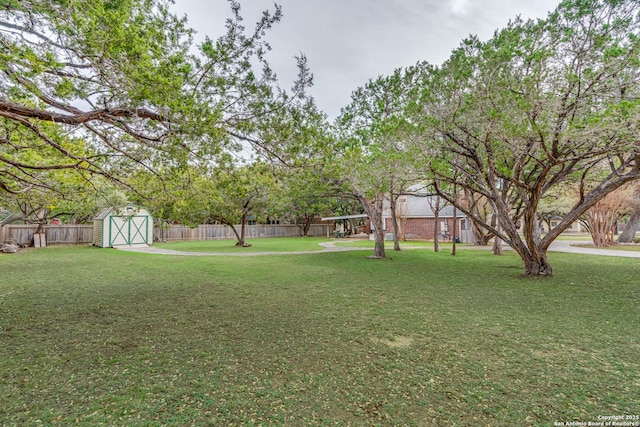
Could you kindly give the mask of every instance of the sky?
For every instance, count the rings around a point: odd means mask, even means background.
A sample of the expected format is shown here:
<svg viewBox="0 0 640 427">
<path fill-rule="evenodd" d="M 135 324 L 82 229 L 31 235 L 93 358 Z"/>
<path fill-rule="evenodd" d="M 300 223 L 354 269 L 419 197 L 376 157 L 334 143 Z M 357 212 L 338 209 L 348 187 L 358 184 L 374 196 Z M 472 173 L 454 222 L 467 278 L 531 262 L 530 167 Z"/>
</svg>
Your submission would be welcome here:
<svg viewBox="0 0 640 427">
<path fill-rule="evenodd" d="M 297 74 L 295 55 L 305 54 L 314 77 L 314 85 L 309 91 L 314 97 L 318 106 L 332 121 L 349 102 L 352 91 L 378 76 L 391 74 L 395 69 L 425 61 L 437 65 L 443 63 L 462 40 L 471 34 L 476 35 L 482 40 L 488 40 L 496 30 L 502 28 L 518 15 L 525 19 L 543 18 L 558 5 L 559 0 L 275 0 L 283 9 L 283 19 L 265 36 L 273 48 L 267 58 L 273 70 L 277 73 L 282 88 L 290 88 Z M 174 12 L 181 16 L 186 14 L 190 26 L 197 31 L 196 40 L 202 40 L 205 34 L 214 39 L 223 34 L 225 21 L 231 14 L 227 0 L 175 0 Z M 265 9 L 273 10 L 273 2 L 266 0 L 239 0 L 245 27 L 250 31 Z"/>
</svg>

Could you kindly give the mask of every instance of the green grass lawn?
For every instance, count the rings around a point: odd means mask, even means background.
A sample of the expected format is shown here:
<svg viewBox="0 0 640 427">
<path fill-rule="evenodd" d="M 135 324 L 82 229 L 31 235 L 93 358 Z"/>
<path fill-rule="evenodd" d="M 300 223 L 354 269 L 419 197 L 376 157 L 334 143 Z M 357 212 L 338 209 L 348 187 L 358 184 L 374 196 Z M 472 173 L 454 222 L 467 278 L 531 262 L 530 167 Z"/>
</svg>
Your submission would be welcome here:
<svg viewBox="0 0 640 427">
<path fill-rule="evenodd" d="M 312 237 L 307 237 L 303 238 L 269 238 L 249 239 L 245 240 L 252 246 L 248 247 L 241 247 L 235 246 L 236 240 L 216 240 L 194 241 L 185 241 L 165 243 L 156 243 L 152 246 L 168 249 L 190 252 L 275 252 L 302 251 L 323 250 L 319 243 L 329 241 L 332 239 Z"/>
<path fill-rule="evenodd" d="M 369 239 L 336 239 L 335 242 L 336 246 L 363 247 L 367 247 L 374 248 L 375 242 Z M 400 241 L 400 248 L 416 247 L 433 248 L 433 241 Z M 394 241 L 385 241 L 385 248 L 388 249 L 393 250 Z M 439 246 L 451 248 L 451 241 L 445 241 L 443 242 L 439 242 Z"/>
<path fill-rule="evenodd" d="M 87 247 L 53 247 L 0 256 L 0 420 L 2 426 L 58 425 L 161 426 L 274 426 L 552 426 L 555 421 L 597 421 L 598 415 L 640 415 L 640 264 L 634 259 L 550 253 L 555 279 L 524 279 L 520 261 L 512 252 L 498 258 L 485 251 L 460 250 L 457 256 L 423 250 L 390 252 L 391 260 L 369 260 L 363 252 L 323 253 L 296 256 L 230 257 L 179 257 L 133 253 Z"/>
</svg>

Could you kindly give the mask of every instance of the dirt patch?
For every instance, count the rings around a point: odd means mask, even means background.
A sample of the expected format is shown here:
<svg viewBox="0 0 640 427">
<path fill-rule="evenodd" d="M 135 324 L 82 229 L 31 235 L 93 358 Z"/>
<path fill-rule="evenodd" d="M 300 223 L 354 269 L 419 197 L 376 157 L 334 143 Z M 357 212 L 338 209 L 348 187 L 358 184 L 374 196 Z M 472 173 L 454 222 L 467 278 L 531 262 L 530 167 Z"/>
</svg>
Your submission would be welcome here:
<svg viewBox="0 0 640 427">
<path fill-rule="evenodd" d="M 390 339 L 383 338 L 371 337 L 371 341 L 377 344 L 382 344 L 394 348 L 407 348 L 411 346 L 415 342 L 415 338 L 404 336 L 395 336 Z"/>
</svg>

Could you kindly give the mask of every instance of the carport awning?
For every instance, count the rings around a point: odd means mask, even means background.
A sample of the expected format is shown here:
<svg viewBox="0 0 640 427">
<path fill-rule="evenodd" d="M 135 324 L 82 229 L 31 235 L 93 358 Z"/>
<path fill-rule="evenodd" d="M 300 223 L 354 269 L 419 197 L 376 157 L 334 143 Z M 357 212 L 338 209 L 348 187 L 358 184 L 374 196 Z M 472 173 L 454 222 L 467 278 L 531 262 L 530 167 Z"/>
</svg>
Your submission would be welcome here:
<svg viewBox="0 0 640 427">
<path fill-rule="evenodd" d="M 323 221 L 339 220 L 350 219 L 366 218 L 369 217 L 365 214 L 360 214 L 358 215 L 348 215 L 344 216 L 324 217 L 320 219 Z"/>
</svg>

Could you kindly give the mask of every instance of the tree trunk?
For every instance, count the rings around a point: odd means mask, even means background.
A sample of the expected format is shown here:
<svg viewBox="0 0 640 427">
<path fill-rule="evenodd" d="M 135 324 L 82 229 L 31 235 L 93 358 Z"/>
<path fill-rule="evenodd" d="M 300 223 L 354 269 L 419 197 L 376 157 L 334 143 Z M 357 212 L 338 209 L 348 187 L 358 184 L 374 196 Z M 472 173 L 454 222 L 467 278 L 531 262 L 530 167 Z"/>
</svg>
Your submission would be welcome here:
<svg viewBox="0 0 640 427">
<path fill-rule="evenodd" d="M 488 215 L 485 203 L 481 198 L 476 198 L 470 190 L 465 188 L 463 191 L 463 196 L 468 206 L 468 210 L 473 214 L 468 216 L 471 221 L 471 228 L 473 235 L 473 244 L 480 246 L 487 246 L 490 240 L 493 236 L 493 233 L 486 231 L 484 227 L 477 221 L 477 218 L 488 218 Z M 483 208 L 481 212 L 480 202 L 485 206 Z M 495 220 L 492 220 L 491 226 L 495 226 Z"/>
<path fill-rule="evenodd" d="M 439 252 L 439 220 L 440 200 L 440 196 L 436 194 L 436 199 L 434 213 L 434 252 Z"/>
<path fill-rule="evenodd" d="M 501 256 L 503 253 L 502 240 L 497 236 L 495 236 L 493 244 L 493 255 Z M 498 232 L 499 231 L 501 231 L 499 225 L 497 225 Z"/>
<path fill-rule="evenodd" d="M 600 202 L 585 213 L 585 220 L 589 225 L 589 229 L 595 246 L 600 247 L 605 247 L 613 245 L 614 239 L 615 228 L 617 221 L 617 212 L 612 211 L 603 203 Z"/>
<path fill-rule="evenodd" d="M 479 246 L 487 246 L 490 240 L 494 235 L 493 233 L 485 233 L 485 232 L 481 225 L 474 221 L 474 218 L 471 218 L 472 226 L 472 230 L 474 238 L 474 245 Z"/>
<path fill-rule="evenodd" d="M 240 241 L 244 238 L 241 238 L 241 236 L 238 232 L 234 224 L 223 217 L 216 216 L 212 216 L 212 220 L 217 221 L 226 226 L 230 227 L 237 240 L 236 246 L 240 246 Z"/>
<path fill-rule="evenodd" d="M 634 241 L 635 235 L 640 225 L 640 206 L 637 206 L 630 217 L 618 239 L 618 242 L 623 243 L 630 243 Z"/>
<path fill-rule="evenodd" d="M 618 242 L 623 243 L 630 243 L 634 241 L 636 231 L 640 225 L 640 185 L 636 185 L 634 189 L 633 200 L 633 208 L 629 219 L 624 229 L 618 238 Z"/>
<path fill-rule="evenodd" d="M 376 232 L 375 237 L 374 258 L 384 258 L 386 257 L 384 245 L 384 230 L 381 230 Z"/>
<path fill-rule="evenodd" d="M 525 266 L 525 276 L 530 277 L 537 276 L 541 276 L 552 277 L 553 273 L 552 268 L 547 259 L 547 255 L 546 251 L 541 251 L 537 256 L 530 254 L 527 256 L 522 256 Z"/>
<path fill-rule="evenodd" d="M 532 208 L 524 214 L 523 221 L 523 227 L 525 242 L 518 237 L 515 227 L 511 227 L 509 236 L 511 239 L 512 245 L 523 261 L 525 270 L 524 275 L 528 277 L 538 276 L 553 277 L 553 270 L 547 259 L 547 247 L 541 242 L 540 233 L 540 223 L 535 212 Z M 502 230 L 511 225 L 511 222 L 505 224 L 501 220 L 500 225 Z"/>
<path fill-rule="evenodd" d="M 302 233 L 302 237 L 306 237 L 308 232 L 308 220 L 306 214 L 303 218 L 301 226 L 299 227 Z"/>
<path fill-rule="evenodd" d="M 401 249 L 399 243 L 398 228 L 398 224 L 396 212 L 396 204 L 397 198 L 395 195 L 391 194 L 389 198 L 391 215 L 394 232 L 394 251 L 400 251 Z"/>
<path fill-rule="evenodd" d="M 237 239 L 238 237 L 238 241 L 235 246 L 247 247 L 252 246 L 245 242 L 246 222 L 247 213 L 245 212 L 242 213 L 241 222 L 241 228 L 240 235 L 236 234 Z M 235 233 L 235 228 L 234 231 Z"/>
<path fill-rule="evenodd" d="M 609 246 L 614 244 L 617 227 L 617 222 L 622 214 L 632 205 L 634 212 L 640 201 L 640 191 L 636 185 L 633 196 L 630 193 L 631 188 L 627 186 L 616 190 L 606 195 L 585 212 L 584 217 L 585 221 L 589 223 L 589 229 L 592 235 L 593 240 L 596 246 Z M 631 231 L 633 232 L 628 233 L 632 242 L 635 230 Z"/>
<path fill-rule="evenodd" d="M 236 228 L 233 224 L 227 223 L 226 223 L 232 230 L 235 236 L 237 241 L 236 246 L 238 246 L 240 245 L 241 237 Z"/>
<path fill-rule="evenodd" d="M 541 235 L 542 229 L 541 231 L 540 221 L 538 220 L 537 213 L 534 217 L 533 227 L 532 230 L 533 240 L 537 246 L 540 243 L 541 239 Z"/>
<path fill-rule="evenodd" d="M 383 200 L 384 196 L 381 195 L 376 197 L 372 211 L 373 215 L 372 221 L 373 220 L 376 231 L 375 237 L 374 258 L 386 258 L 384 245 L 385 237 L 384 233 L 382 216 Z"/>
<path fill-rule="evenodd" d="M 375 240 L 374 253 L 373 258 L 385 258 L 384 237 L 385 239 L 383 227 L 382 215 L 384 195 L 376 195 L 374 200 L 370 202 L 361 194 L 354 194 L 354 195 L 365 211 L 371 222 L 373 229 Z"/>
<path fill-rule="evenodd" d="M 451 255 L 456 255 L 456 241 L 458 232 L 457 221 L 457 208 L 455 204 L 453 206 L 453 227 L 452 246 Z M 454 196 L 456 193 L 457 195 L 456 190 L 454 185 Z"/>
<path fill-rule="evenodd" d="M 303 218 L 303 222 L 301 227 L 302 235 L 303 237 L 307 237 L 311 226 L 311 223 L 312 219 L 310 215 L 305 214 Z"/>
</svg>

